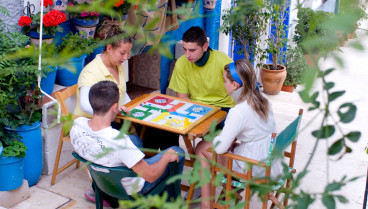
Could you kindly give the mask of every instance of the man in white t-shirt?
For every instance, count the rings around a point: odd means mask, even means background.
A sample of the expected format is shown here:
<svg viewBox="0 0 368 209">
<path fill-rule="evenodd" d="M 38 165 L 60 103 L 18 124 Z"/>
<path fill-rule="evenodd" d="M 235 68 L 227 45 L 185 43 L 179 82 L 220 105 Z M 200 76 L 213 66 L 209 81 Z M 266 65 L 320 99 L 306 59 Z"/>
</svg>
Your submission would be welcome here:
<svg viewBox="0 0 368 209">
<path fill-rule="evenodd" d="M 145 194 L 155 187 L 161 180 L 167 176 L 168 172 L 168 163 L 175 161 L 179 162 L 179 171 L 182 172 L 185 156 L 184 151 L 179 147 L 175 146 L 171 147 L 160 153 L 148 159 L 143 159 L 145 155 L 141 152 L 142 143 L 138 136 L 133 135 L 129 136 L 125 135 L 119 136 L 120 132 L 111 127 L 111 122 L 115 120 L 116 116 L 119 112 L 119 108 L 118 104 L 119 98 L 119 91 L 117 86 L 114 82 L 108 81 L 101 81 L 91 87 L 89 94 L 90 103 L 93 109 L 93 115 L 92 119 L 80 117 L 74 120 L 73 126 L 70 132 L 71 142 L 76 152 L 82 157 L 87 160 L 107 167 L 126 166 L 141 176 L 133 178 L 124 178 L 120 181 L 128 194 L 136 193 Z M 108 152 L 101 157 L 95 157 L 103 152 Z"/>
</svg>

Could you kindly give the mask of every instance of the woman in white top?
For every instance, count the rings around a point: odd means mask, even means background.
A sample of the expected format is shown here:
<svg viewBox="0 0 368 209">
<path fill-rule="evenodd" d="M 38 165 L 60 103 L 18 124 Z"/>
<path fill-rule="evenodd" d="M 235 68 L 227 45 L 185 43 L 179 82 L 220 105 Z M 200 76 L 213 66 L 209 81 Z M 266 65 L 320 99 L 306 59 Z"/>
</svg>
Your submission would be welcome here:
<svg viewBox="0 0 368 209">
<path fill-rule="evenodd" d="M 215 152 L 221 154 L 230 151 L 238 155 L 258 160 L 265 160 L 267 157 L 271 134 L 276 131 L 275 122 L 271 105 L 267 98 L 260 92 L 252 64 L 248 60 L 240 59 L 233 63 L 226 65 L 223 75 L 225 87 L 229 95 L 238 89 L 242 87 L 238 100 L 238 104 L 229 111 L 223 130 L 212 142 L 201 141 L 197 146 L 195 151 L 199 158 L 203 168 L 209 168 L 210 164 L 204 158 L 212 160 L 212 154 L 206 150 L 213 145 Z M 201 198 L 202 196 L 201 209 L 210 208 L 210 203 L 209 199 L 210 193 L 210 184 L 206 184 L 201 187 Z M 245 172 L 246 168 L 245 163 L 238 161 L 233 161 L 233 169 L 239 172 Z M 282 169 L 280 161 L 277 166 L 272 165 L 271 175 L 276 176 L 280 174 Z M 264 170 L 261 168 L 254 168 L 253 175 L 264 175 Z M 225 165 L 226 158 L 219 158 L 220 163 Z M 241 143 L 235 143 L 236 140 Z"/>
</svg>

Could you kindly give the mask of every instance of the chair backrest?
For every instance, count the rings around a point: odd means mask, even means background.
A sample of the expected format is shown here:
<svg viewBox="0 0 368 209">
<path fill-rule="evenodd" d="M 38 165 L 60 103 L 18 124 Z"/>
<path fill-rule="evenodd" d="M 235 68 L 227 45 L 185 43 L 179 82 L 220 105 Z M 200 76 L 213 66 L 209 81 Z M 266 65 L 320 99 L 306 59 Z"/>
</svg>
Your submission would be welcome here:
<svg viewBox="0 0 368 209">
<path fill-rule="evenodd" d="M 92 163 L 79 156 L 76 152 L 72 152 L 73 156 L 77 159 L 86 164 L 87 167 L 93 180 L 99 189 L 111 196 L 120 199 L 130 199 L 130 196 L 126 192 L 124 188 L 121 183 L 121 179 L 127 177 L 137 177 L 137 174 L 132 170 L 126 167 L 120 166 L 122 167 L 106 167 Z"/>
<path fill-rule="evenodd" d="M 272 155 L 272 156 L 281 155 L 284 150 L 291 144 L 292 144 L 291 152 L 284 152 L 283 156 L 291 158 L 290 159 L 289 166 L 293 167 L 295 155 L 296 145 L 296 140 L 298 135 L 299 129 L 300 124 L 303 112 L 303 109 L 301 109 L 300 108 L 298 117 L 291 123 L 281 132 L 277 135 L 276 140 L 276 142 L 273 148 Z"/>
<path fill-rule="evenodd" d="M 134 199 L 127 194 L 124 188 L 121 183 L 121 179 L 127 177 L 137 177 L 137 174 L 133 170 L 123 166 L 117 167 L 107 167 L 92 163 L 79 156 L 76 152 L 72 152 L 73 156 L 77 159 L 86 164 L 89 171 L 94 182 L 100 190 L 109 195 L 116 198 L 121 199 Z M 176 175 L 179 171 L 179 167 L 177 162 L 172 162 L 168 164 L 170 166 L 168 177 L 163 179 L 158 185 L 149 192 L 149 194 L 159 194 L 163 192 L 167 186 L 166 183 L 169 177 Z M 180 194 L 180 181 L 175 181 L 174 184 L 175 197 Z"/>
<path fill-rule="evenodd" d="M 71 86 L 60 92 L 61 91 L 56 92 L 55 95 L 56 99 L 59 101 L 62 114 L 64 115 L 68 115 L 69 114 L 69 110 L 71 110 L 74 108 L 70 107 L 68 109 L 68 106 L 66 102 L 67 99 L 75 95 L 77 90 L 78 84 L 74 84 L 76 85 Z M 75 102 L 72 103 L 75 104 Z M 73 106 L 75 106 L 74 104 Z"/>
</svg>

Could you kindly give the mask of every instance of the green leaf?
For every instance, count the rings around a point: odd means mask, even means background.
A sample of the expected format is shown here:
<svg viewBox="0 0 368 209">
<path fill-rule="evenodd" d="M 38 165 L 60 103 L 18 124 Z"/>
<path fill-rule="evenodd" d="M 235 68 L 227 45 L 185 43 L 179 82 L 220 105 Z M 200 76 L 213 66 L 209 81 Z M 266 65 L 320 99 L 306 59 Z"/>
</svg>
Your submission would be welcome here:
<svg viewBox="0 0 368 209">
<path fill-rule="evenodd" d="M 331 73 L 336 69 L 334 68 L 330 68 L 328 69 L 325 71 L 324 72 L 325 77 L 326 76 Z"/>
<path fill-rule="evenodd" d="M 326 90 L 329 90 L 334 87 L 335 83 L 334 85 L 334 82 L 326 82 L 324 86 L 325 91 Z"/>
<path fill-rule="evenodd" d="M 330 93 L 328 96 L 328 101 L 331 102 L 333 101 L 344 94 L 346 92 L 344 91 L 338 91 L 336 92 Z"/>
<path fill-rule="evenodd" d="M 335 209 L 336 205 L 335 201 L 332 195 L 323 195 L 322 200 L 323 204 L 329 209 Z"/>
<path fill-rule="evenodd" d="M 352 131 L 345 135 L 349 140 L 353 142 L 357 142 L 360 138 L 361 136 L 361 132 L 357 131 Z"/>
<path fill-rule="evenodd" d="M 328 153 L 330 155 L 334 155 L 340 152 L 343 148 L 345 143 L 344 142 L 344 138 L 343 138 L 341 139 L 340 139 L 334 142 L 330 148 L 329 146 Z"/>
<path fill-rule="evenodd" d="M 321 139 L 325 139 L 333 135 L 335 131 L 335 127 L 330 125 L 326 125 L 328 126 L 324 126 L 319 130 L 313 131 L 312 134 L 314 137 Z"/>
<path fill-rule="evenodd" d="M 334 182 L 329 184 L 325 187 L 325 191 L 326 193 L 334 191 L 340 190 L 343 185 L 344 184 L 342 184 L 338 182 Z"/>
<path fill-rule="evenodd" d="M 350 44 L 353 48 L 354 48 L 358 50 L 364 50 L 364 47 L 360 41 L 355 41 Z"/>
<path fill-rule="evenodd" d="M 346 154 L 347 153 L 351 153 L 352 151 L 352 149 L 350 147 L 346 146 L 345 149 Z"/>
<path fill-rule="evenodd" d="M 355 105 L 351 103 L 346 103 L 342 105 L 341 105 L 338 110 L 337 112 L 339 117 L 340 117 L 340 121 L 344 123 L 348 123 L 354 120 L 356 113 L 357 109 L 356 105 Z"/>
<path fill-rule="evenodd" d="M 342 203 L 347 203 L 348 201 L 344 196 L 340 195 L 336 195 L 336 198 Z"/>
</svg>

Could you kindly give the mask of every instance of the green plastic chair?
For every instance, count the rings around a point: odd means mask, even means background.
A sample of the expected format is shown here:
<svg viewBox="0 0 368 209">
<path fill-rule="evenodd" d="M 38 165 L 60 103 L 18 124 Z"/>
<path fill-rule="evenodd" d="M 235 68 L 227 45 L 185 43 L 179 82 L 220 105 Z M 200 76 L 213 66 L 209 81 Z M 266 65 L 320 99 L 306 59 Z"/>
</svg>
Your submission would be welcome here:
<svg viewBox="0 0 368 209">
<path fill-rule="evenodd" d="M 92 163 L 79 156 L 76 152 L 71 153 L 75 158 L 84 163 L 87 167 L 89 171 L 92 178 L 92 184 L 95 190 L 96 202 L 96 209 L 103 209 L 103 201 L 102 194 L 104 193 L 108 195 L 119 199 L 128 200 L 134 200 L 134 198 L 127 194 L 124 188 L 121 183 L 121 179 L 127 177 L 137 177 L 138 175 L 132 170 L 128 168 L 123 166 L 117 167 L 107 167 Z M 169 165 L 169 175 L 165 178 L 153 189 L 146 195 L 162 194 L 165 190 L 168 185 L 166 183 L 169 178 L 179 173 L 179 167 L 177 162 L 170 162 Z M 178 180 L 173 183 L 174 191 L 173 197 L 175 198 L 180 195 L 180 181 Z"/>
</svg>

